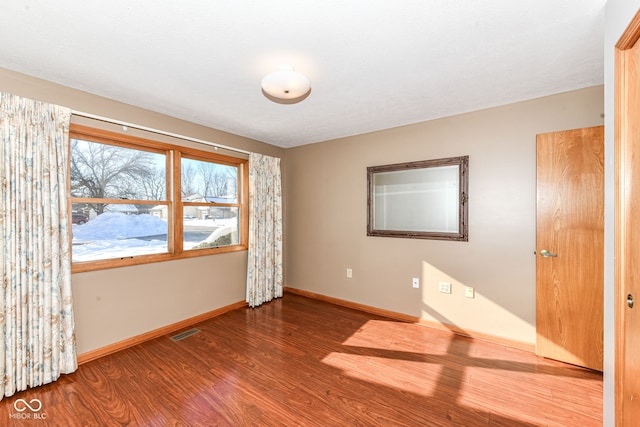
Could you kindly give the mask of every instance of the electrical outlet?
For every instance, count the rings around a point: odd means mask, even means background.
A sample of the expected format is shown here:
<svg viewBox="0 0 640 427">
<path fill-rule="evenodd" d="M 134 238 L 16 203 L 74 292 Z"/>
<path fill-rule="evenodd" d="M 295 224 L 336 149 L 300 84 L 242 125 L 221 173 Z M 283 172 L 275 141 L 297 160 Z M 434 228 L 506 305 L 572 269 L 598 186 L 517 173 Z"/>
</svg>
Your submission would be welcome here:
<svg viewBox="0 0 640 427">
<path fill-rule="evenodd" d="M 445 282 L 439 282 L 439 292 L 444 293 L 451 294 L 452 290 L 451 289 L 451 283 Z"/>
<path fill-rule="evenodd" d="M 353 277 L 353 272 L 351 268 L 346 268 L 346 278 L 350 278 L 349 279 Z"/>
<path fill-rule="evenodd" d="M 474 298 L 474 288 L 469 286 L 466 286 L 465 289 L 465 297 L 470 298 Z"/>
<path fill-rule="evenodd" d="M 415 278 L 415 276 L 412 280 L 412 284 L 413 288 L 419 288 L 420 286 L 420 282 L 419 278 Z"/>
</svg>

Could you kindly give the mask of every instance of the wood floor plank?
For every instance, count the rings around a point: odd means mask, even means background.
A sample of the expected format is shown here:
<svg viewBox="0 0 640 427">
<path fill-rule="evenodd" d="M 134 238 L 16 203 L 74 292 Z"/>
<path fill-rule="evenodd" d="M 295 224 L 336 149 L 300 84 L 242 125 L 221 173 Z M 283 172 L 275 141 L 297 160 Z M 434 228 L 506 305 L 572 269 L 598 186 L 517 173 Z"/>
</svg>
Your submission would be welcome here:
<svg viewBox="0 0 640 427">
<path fill-rule="evenodd" d="M 602 374 L 538 357 L 528 352 L 465 337 L 415 324 L 400 322 L 292 294 L 255 309 L 241 308 L 195 325 L 201 331 L 175 343 L 165 336 L 81 365 L 77 372 L 64 376 L 55 383 L 21 392 L 0 402 L 0 424 L 14 426 L 341 426 L 594 426 L 602 424 Z M 43 409 L 38 413 L 18 412 L 14 406 L 17 399 L 40 400 Z"/>
</svg>

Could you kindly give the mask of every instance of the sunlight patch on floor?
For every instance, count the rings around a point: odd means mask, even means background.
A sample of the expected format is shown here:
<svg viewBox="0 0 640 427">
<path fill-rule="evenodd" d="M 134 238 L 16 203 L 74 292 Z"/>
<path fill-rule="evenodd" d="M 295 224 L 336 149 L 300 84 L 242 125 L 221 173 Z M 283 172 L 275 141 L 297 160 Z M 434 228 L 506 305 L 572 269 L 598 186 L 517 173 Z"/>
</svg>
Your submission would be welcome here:
<svg viewBox="0 0 640 427">
<path fill-rule="evenodd" d="M 414 324 L 391 320 L 370 320 L 363 324 L 350 336 L 341 343 L 346 346 L 360 347 L 374 349 L 382 349 L 388 351 L 415 352 L 420 353 L 427 351 L 424 343 L 428 343 L 428 352 L 431 354 L 446 354 L 448 345 L 451 335 L 446 332 L 442 332 L 440 336 L 434 336 L 434 329 L 429 329 L 422 325 Z M 382 340 L 382 336 L 387 337 Z"/>
<path fill-rule="evenodd" d="M 369 356 L 358 354 L 332 352 L 322 359 L 322 362 L 339 370 L 348 376 L 358 380 L 424 396 L 433 396 L 441 369 L 441 365 L 427 363 L 419 361 L 393 360 L 388 357 L 378 356 Z M 393 371 L 396 366 L 398 375 L 390 375 L 380 376 L 378 367 L 381 363 L 385 365 L 385 372 Z M 407 376 L 407 372 L 412 372 L 416 375 Z M 418 381 L 421 376 L 425 381 Z"/>
</svg>

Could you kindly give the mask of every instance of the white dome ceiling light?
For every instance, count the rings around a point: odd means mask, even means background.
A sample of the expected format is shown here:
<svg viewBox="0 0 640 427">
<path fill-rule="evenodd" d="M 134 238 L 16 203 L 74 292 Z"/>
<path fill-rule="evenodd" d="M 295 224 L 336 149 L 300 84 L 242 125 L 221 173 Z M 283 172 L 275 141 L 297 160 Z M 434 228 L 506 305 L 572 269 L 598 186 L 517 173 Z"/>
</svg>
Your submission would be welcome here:
<svg viewBox="0 0 640 427">
<path fill-rule="evenodd" d="M 265 76 L 262 80 L 261 86 L 263 94 L 271 101 L 284 104 L 291 104 L 299 102 L 307 98 L 311 91 L 311 84 L 308 78 L 295 70 L 293 66 L 281 66 L 279 69 Z"/>
</svg>

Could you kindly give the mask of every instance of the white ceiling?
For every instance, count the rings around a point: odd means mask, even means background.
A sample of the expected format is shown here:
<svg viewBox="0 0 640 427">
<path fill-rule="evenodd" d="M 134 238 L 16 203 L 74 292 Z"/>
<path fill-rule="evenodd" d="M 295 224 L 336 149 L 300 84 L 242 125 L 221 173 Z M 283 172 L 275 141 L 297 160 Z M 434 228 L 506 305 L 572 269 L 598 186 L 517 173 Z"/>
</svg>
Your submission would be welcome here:
<svg viewBox="0 0 640 427">
<path fill-rule="evenodd" d="M 283 147 L 291 147 L 398 126 L 577 89 L 603 83 L 604 0 L 187 0 L 111 0 L 107 1 L 47 0 L 4 0 L 0 6 L 0 67 L 6 68 L 158 112 Z M 299 104 L 285 105 L 270 102 L 260 91 L 261 77 L 285 64 L 292 65 L 312 81 L 312 94 Z"/>
</svg>

